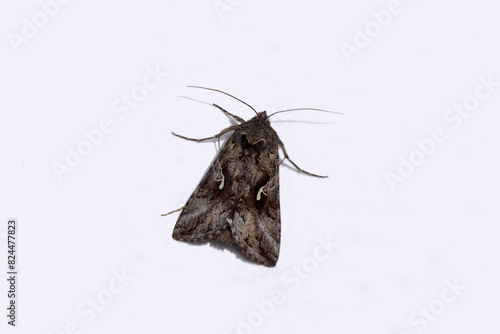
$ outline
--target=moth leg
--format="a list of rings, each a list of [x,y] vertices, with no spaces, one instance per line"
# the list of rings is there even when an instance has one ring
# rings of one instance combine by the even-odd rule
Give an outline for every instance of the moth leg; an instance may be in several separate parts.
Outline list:
[[[243,119],[236,115],[234,115],[224,109],[216,104],[213,104],[213,106],[217,107],[219,109],[226,114],[227,114],[240,123],[246,122]]]
[[[198,139],[194,138],[190,138],[176,134],[177,133],[172,132],[172,134],[178,137],[186,140],[199,142],[217,138],[219,138],[224,134],[231,131],[235,130],[238,126],[239,125],[234,125],[223,130],[218,134],[215,135],[211,137],[204,138]]]
[[[279,146],[280,146],[284,154],[284,158],[282,161],[282,163],[284,159],[287,159],[295,168],[301,172],[311,176],[322,178],[326,178],[329,176],[323,176],[314,174],[306,171],[302,169],[296,164],[291,160],[287,153],[284,145],[282,141],[278,138],[279,142]]]
[[[217,166],[217,173],[215,179],[216,182],[221,182],[219,186],[219,189],[222,190],[224,186],[225,178],[223,173],[222,168],[219,163]]]
[[[270,182],[267,182],[264,186],[260,188],[257,194],[256,199],[258,202],[261,198],[261,194],[263,194],[267,197],[268,196],[267,192],[266,192],[269,187]]]
[[[161,216],[166,216],[170,214],[174,213],[183,209],[187,206],[185,204],[184,206],[180,208],[164,214],[161,214]]]

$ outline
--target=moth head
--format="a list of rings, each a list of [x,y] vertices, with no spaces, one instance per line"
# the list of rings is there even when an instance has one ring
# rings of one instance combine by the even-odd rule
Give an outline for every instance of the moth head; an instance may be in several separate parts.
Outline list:
[[[262,123],[268,126],[270,126],[270,123],[268,119],[267,112],[265,111],[261,111],[263,112],[260,112],[253,118],[256,119]]]

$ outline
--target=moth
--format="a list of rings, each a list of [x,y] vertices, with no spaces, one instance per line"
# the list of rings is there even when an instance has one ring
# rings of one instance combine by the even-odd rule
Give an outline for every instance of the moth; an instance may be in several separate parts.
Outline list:
[[[253,261],[273,268],[278,261],[280,250],[281,228],[279,190],[279,166],[286,158],[299,171],[308,175],[321,178],[327,177],[310,173],[300,168],[290,159],[283,143],[276,132],[271,126],[269,119],[272,115],[287,111],[309,109],[330,112],[322,109],[300,108],[284,110],[267,115],[266,111],[258,112],[247,103],[225,92],[215,89],[196,86],[189,86],[223,93],[247,105],[255,112],[256,116],[246,121],[215,104],[212,104],[239,123],[224,129],[212,137],[198,139],[190,138],[173,133],[172,134],[183,139],[198,142],[217,139],[219,143],[222,135],[232,132],[231,136],[225,142],[202,179],[185,205],[181,208],[163,215],[182,210],[174,228],[172,236],[175,240],[193,242],[217,239],[230,244],[236,244],[247,257]],[[279,148],[283,151],[284,158],[280,161]]]

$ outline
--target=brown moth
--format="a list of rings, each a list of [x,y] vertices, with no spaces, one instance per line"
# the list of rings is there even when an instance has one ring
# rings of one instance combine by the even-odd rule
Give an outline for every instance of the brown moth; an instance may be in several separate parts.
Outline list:
[[[195,139],[173,134],[184,139],[199,142],[212,139],[219,139],[224,133],[233,132],[219,151],[215,159],[184,207],[166,214],[182,210],[173,231],[172,237],[177,240],[191,242],[217,239],[231,244],[235,243],[247,257],[256,262],[273,268],[278,260],[280,249],[281,228],[279,190],[279,166],[284,159],[288,159],[299,171],[315,177],[327,177],[309,173],[298,167],[289,157],[282,142],[270,123],[266,111],[257,113],[251,106],[229,94],[215,89],[195,86],[189,86],[193,87],[217,91],[230,96],[252,108],[257,115],[251,119],[246,121],[214,104],[219,109],[236,120],[239,124],[228,127],[215,136],[201,139]],[[282,161],[279,157],[279,148],[281,148],[284,156]],[[287,109],[280,112],[312,108]]]

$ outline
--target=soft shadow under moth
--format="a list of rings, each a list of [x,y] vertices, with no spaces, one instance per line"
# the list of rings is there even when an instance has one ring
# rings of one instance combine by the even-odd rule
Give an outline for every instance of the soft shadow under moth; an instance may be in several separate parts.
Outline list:
[[[212,104],[240,124],[228,127],[210,138],[195,139],[173,134],[178,137],[188,140],[199,142],[212,139],[218,139],[226,133],[233,132],[219,151],[215,159],[184,207],[166,214],[182,210],[173,231],[172,237],[178,241],[197,242],[212,239],[217,239],[230,244],[235,243],[247,257],[256,262],[273,268],[278,260],[280,249],[281,228],[279,190],[279,167],[285,158],[299,171],[314,177],[326,177],[307,172],[298,167],[289,157],[281,140],[269,122],[269,117],[280,112],[309,109],[330,112],[322,109],[300,108],[278,111],[268,116],[265,111],[259,112],[243,101],[229,94],[219,90],[196,86],[191,87],[216,91],[230,96],[250,107],[257,115],[246,122],[239,117],[230,113],[217,105]],[[279,157],[279,147],[285,156],[281,161]]]

